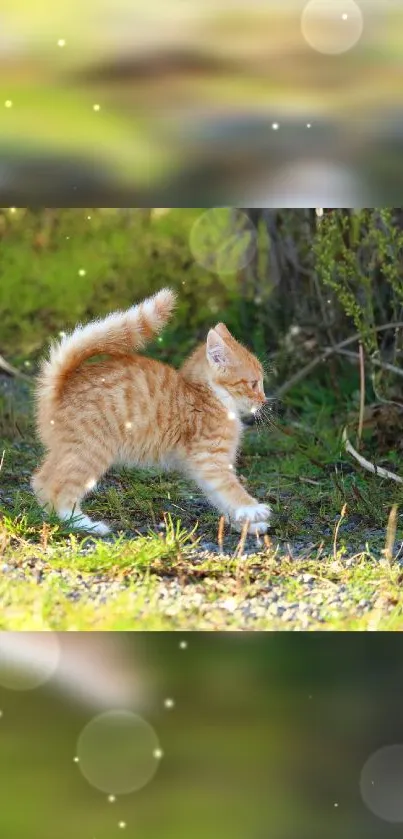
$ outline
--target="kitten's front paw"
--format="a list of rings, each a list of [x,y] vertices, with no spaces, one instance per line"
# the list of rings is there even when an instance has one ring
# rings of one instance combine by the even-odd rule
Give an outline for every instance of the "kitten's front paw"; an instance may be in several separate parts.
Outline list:
[[[271,516],[271,509],[268,505],[260,504],[255,504],[237,508],[234,512],[233,521],[236,529],[242,531],[245,525],[246,521],[249,521],[249,532],[256,535],[266,533],[268,528]]]

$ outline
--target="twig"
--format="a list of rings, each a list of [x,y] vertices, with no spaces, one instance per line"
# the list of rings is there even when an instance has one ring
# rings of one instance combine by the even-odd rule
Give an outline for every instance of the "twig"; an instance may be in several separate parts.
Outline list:
[[[303,368],[299,371],[279,388],[274,395],[274,399],[282,397],[297,384],[304,379],[318,366],[325,361],[332,355],[352,344],[359,341],[361,337],[359,333],[357,333],[334,346],[326,348],[320,355],[316,357]],[[393,322],[374,328],[374,332],[381,332],[390,329],[403,327],[403,321]],[[403,376],[403,370],[399,373]]]
[[[359,448],[361,442],[363,430],[364,421],[365,399],[365,368],[364,351],[363,346],[361,341],[359,347],[360,373],[360,407],[359,422],[357,438],[357,448]]]
[[[393,559],[393,553],[395,544],[397,525],[397,517],[398,505],[394,504],[391,509],[388,522],[386,543],[385,547],[384,552],[386,559],[390,564]]]
[[[238,558],[242,557],[246,542],[250,526],[250,521],[246,520],[242,530],[240,539],[239,543],[235,552],[234,558]]]
[[[403,404],[395,400],[387,399],[380,394],[376,380],[375,372],[376,371],[372,370],[371,375],[371,381],[373,390],[376,398],[379,403],[387,405],[394,405],[401,409],[403,408]]]
[[[11,365],[0,355],[0,369],[4,370],[8,374],[15,377],[20,378],[32,384],[33,382],[32,378],[19,371],[19,370]]]
[[[265,535],[263,540],[267,551],[271,551],[272,549],[272,542],[271,538],[267,535]]]
[[[383,362],[377,359],[371,358],[371,364],[376,367],[386,370],[395,374],[403,378],[403,369],[397,367],[387,362]],[[335,352],[340,355],[353,359],[360,359],[359,353],[349,350],[335,348]]]
[[[337,563],[338,556],[337,558],[337,545],[339,530],[342,522],[346,515],[347,509],[347,504],[344,504],[338,521],[335,529],[334,542],[333,550],[334,554],[334,559]]]
[[[403,479],[396,474],[382,467],[374,465],[360,455],[354,448],[348,439],[347,428],[344,428],[342,438],[346,451],[350,453],[358,462],[362,467],[373,474],[390,479],[403,484]]]
[[[221,551],[222,554],[223,552],[224,537],[225,527],[225,518],[223,515],[220,519],[219,523],[218,536],[218,544]]]

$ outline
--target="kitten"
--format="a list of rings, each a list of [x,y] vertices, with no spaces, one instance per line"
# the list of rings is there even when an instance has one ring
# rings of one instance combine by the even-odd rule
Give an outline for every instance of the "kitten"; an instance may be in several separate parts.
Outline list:
[[[61,520],[70,521],[73,527],[103,535],[110,531],[103,522],[92,522],[80,509],[81,502],[113,464],[121,464],[179,470],[197,484],[216,508],[240,531],[248,520],[252,534],[266,533],[270,517],[270,507],[259,503],[247,493],[236,476],[235,461],[241,438],[241,415],[257,412],[267,401],[264,393],[262,365],[248,350],[238,343],[222,323],[209,331],[207,341],[196,349],[180,370],[135,353],[160,332],[169,319],[175,306],[175,293],[166,289],[123,313],[111,314],[104,320],[77,327],[73,332],[51,348],[49,359],[42,366],[36,393],[36,417],[39,436],[47,451],[44,463],[33,476],[32,486],[41,505],[56,512]],[[85,366],[84,361],[100,354],[108,357]]]

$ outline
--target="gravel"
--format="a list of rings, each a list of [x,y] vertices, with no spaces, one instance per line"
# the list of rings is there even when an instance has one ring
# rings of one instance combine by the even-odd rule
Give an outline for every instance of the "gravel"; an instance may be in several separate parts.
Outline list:
[[[298,582],[298,594],[293,594],[294,588],[290,589],[290,578],[283,580],[280,575],[272,585],[263,580],[252,583],[251,593],[236,592],[236,582],[229,580],[228,585],[233,588],[234,594],[229,594],[228,587],[224,590],[223,581],[210,578],[208,587],[205,582],[184,582],[168,577],[154,578],[154,585],[149,596],[145,591],[141,577],[132,580],[112,579],[104,573],[81,574],[68,569],[49,569],[49,564],[39,557],[16,563],[10,558],[0,566],[3,579],[35,582],[38,586],[56,581],[63,584],[64,596],[73,603],[88,602],[95,606],[108,604],[113,610],[113,603],[122,592],[128,592],[129,602],[133,600],[133,615],[139,616],[137,596],[143,605],[139,613],[171,618],[174,625],[201,630],[224,629],[254,630],[264,621],[274,629],[306,630],[315,625],[321,626],[330,619],[358,618],[374,608],[377,596],[356,598],[348,586],[302,574],[292,578],[293,582]],[[200,555],[194,552],[194,565],[200,564]],[[85,553],[89,553],[92,549],[87,547]]]

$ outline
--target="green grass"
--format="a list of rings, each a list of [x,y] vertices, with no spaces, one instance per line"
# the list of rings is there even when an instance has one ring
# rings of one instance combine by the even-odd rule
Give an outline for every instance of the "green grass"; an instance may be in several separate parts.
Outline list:
[[[300,383],[288,396],[283,419],[274,417],[274,424],[247,430],[238,468],[251,493],[273,507],[273,530],[267,542],[247,539],[247,557],[242,555],[239,536],[226,529],[221,553],[217,546],[219,519],[197,490],[180,476],[124,470],[112,471],[85,504],[88,514],[111,523],[115,537],[105,541],[75,536],[53,518],[45,522],[29,488],[29,480],[42,454],[33,431],[31,386],[0,377],[0,564],[0,626],[5,629],[28,629],[43,625],[63,629],[152,629],[334,629],[403,628],[400,551],[403,535],[399,513],[394,541],[387,558],[384,552],[390,512],[394,504],[402,511],[403,491],[400,485],[363,472],[342,450],[341,431],[350,412],[357,410],[359,381],[357,371],[340,361]],[[149,347],[151,354],[178,366],[215,319],[223,321],[257,351],[266,348],[261,335],[243,325],[236,277],[219,278],[196,264],[190,249],[190,232],[202,209],[174,209],[167,215],[150,221],[145,213],[119,213],[115,208],[30,212],[20,209],[0,212],[1,260],[0,309],[2,313],[0,353],[33,376],[48,341],[78,323],[124,307],[169,284],[179,291],[179,309],[161,341]],[[361,452],[373,461],[402,475],[397,429],[393,440],[382,446],[366,431]],[[290,359],[279,354],[267,359],[288,376]],[[306,603],[312,613],[305,622],[292,611],[293,603]],[[252,625],[247,621],[248,608],[261,607]],[[272,609],[275,595],[284,604],[285,614]],[[344,599],[338,606],[331,602],[342,591]]]
[[[172,355],[172,349],[180,341],[182,354],[184,345],[190,338],[189,349],[194,346],[194,337],[188,334],[186,341],[181,326],[191,311],[197,329],[206,320],[209,299],[217,293],[214,276],[194,263],[189,244],[189,238],[193,223],[200,213],[197,209],[176,209],[170,214],[147,223],[140,209],[128,215],[114,208],[50,210],[34,215],[19,207],[13,213],[5,209],[0,216],[1,263],[0,308],[2,315],[0,352],[16,361],[34,363],[52,338],[58,337],[59,331],[74,328],[77,322],[108,314],[112,309],[125,308],[168,284],[181,291],[177,314],[171,325],[164,333],[162,346],[158,347],[160,354],[167,346],[167,356]],[[206,296],[206,302],[194,309],[194,289],[200,289]],[[221,289],[217,318],[226,303]]]
[[[104,541],[71,533],[53,518],[45,521],[29,489],[29,479],[40,455],[29,415],[20,407],[3,407],[0,416],[0,453],[4,451],[0,488],[0,563],[9,569],[0,577],[1,629],[32,629],[49,626],[61,630],[163,630],[206,629],[229,630],[247,627],[238,608],[258,602],[265,592],[277,593],[285,607],[296,602],[318,603],[319,613],[301,625],[301,615],[278,615],[269,609],[254,620],[253,629],[403,630],[402,570],[398,554],[403,531],[399,522],[392,550],[385,554],[388,520],[393,503],[402,507],[402,488],[356,469],[340,451],[339,425],[331,418],[332,406],[319,408],[317,392],[310,405],[305,391],[305,408],[297,424],[288,417],[271,427],[248,430],[240,462],[240,473],[251,492],[263,501],[269,501],[274,509],[273,532],[264,543],[250,539],[246,546],[256,552],[239,557],[239,536],[226,530],[222,553],[211,550],[218,538],[218,517],[194,488],[177,475],[149,475],[136,470],[113,471],[85,505],[89,513],[112,524],[116,537]],[[344,585],[347,596],[345,603],[332,605],[332,598]],[[393,453],[381,461],[395,468]],[[169,610],[160,593],[169,590]],[[222,606],[233,601],[234,609]]]

